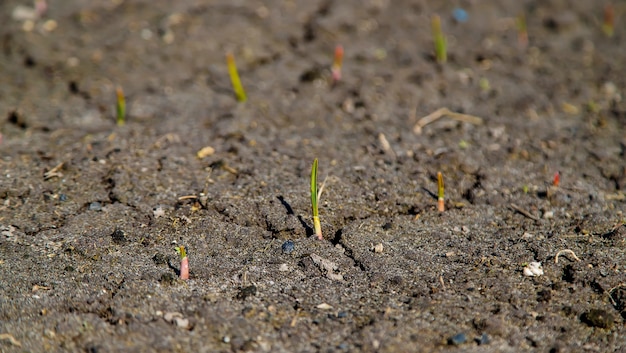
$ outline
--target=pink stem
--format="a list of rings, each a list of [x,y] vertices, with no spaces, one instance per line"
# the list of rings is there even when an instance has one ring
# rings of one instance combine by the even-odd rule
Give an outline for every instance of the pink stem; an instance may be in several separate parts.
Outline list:
[[[189,279],[189,268],[188,257],[183,257],[185,258],[181,259],[180,270],[180,279],[184,279],[185,280]]]

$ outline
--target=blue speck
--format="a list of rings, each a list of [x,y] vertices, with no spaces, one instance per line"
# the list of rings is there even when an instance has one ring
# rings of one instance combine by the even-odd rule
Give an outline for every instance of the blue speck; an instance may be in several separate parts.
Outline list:
[[[295,247],[294,243],[290,240],[286,240],[282,245],[282,252],[285,254],[289,254],[294,251]]]
[[[68,201],[66,200],[68,199],[66,194],[60,194],[59,196],[59,200],[62,202]]]
[[[97,202],[94,202],[90,203],[89,208],[89,210],[96,211],[100,211],[102,210],[102,206],[101,203],[96,201]]]
[[[481,338],[476,339],[476,341],[478,344],[479,345],[484,345],[490,343],[490,340],[489,336],[485,333],[484,333],[479,337]]]
[[[448,342],[451,345],[459,345],[465,343],[467,339],[466,340],[466,335],[463,333],[458,333],[449,339]]]
[[[469,17],[468,12],[461,8],[459,8],[458,7],[454,9],[452,13],[454,19],[457,21],[462,23],[467,21]]]

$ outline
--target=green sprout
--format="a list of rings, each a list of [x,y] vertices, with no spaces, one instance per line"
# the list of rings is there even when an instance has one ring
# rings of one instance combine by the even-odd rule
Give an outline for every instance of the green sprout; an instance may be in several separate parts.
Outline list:
[[[318,207],[318,200],[319,196],[317,186],[317,178],[318,160],[319,159],[315,158],[312,166],[311,173],[311,183],[310,187],[311,191],[311,198],[312,206],[313,218],[315,233],[319,240],[323,240],[323,238],[319,216]]]
[[[444,188],[444,184],[443,177],[441,171],[437,173],[438,189],[438,211],[440,212],[444,212],[445,210]]]
[[[231,81],[236,98],[240,102],[246,102],[247,98],[246,94],[241,82],[237,69],[235,62],[234,55],[231,53],[227,53],[226,56],[228,70]]]
[[[437,15],[433,15],[431,20],[432,30],[433,39],[435,47],[435,55],[437,63],[444,64],[447,60],[447,41],[442,31],[441,26],[441,18]]]
[[[614,20],[615,18],[613,5],[609,3],[605,6],[604,11],[604,18],[602,26],[602,29],[604,33],[607,37],[612,37],[614,33]]]
[[[126,117],[126,105],[125,98],[123,90],[121,86],[118,86],[116,89],[117,102],[116,103],[116,115],[117,125],[122,127],[125,123]]]
[[[528,36],[527,25],[525,13],[522,13],[517,16],[516,21],[516,26],[518,34],[518,45],[520,48],[524,48],[528,47],[528,40],[529,42]]]
[[[180,257],[182,261],[186,256],[187,257],[186,251],[185,247],[181,245],[182,246],[176,247],[175,246],[175,250]]]

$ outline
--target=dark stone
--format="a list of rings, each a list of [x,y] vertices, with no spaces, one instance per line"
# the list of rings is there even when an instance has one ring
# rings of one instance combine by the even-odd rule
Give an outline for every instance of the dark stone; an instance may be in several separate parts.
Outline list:
[[[160,253],[156,253],[152,258],[153,262],[158,265],[162,265],[167,263],[167,256],[164,255]]]
[[[123,230],[116,229],[112,234],[111,236],[114,243],[118,245],[123,245],[127,243],[128,241]]]
[[[611,314],[604,310],[600,309],[592,309],[586,312],[581,315],[581,321],[592,327],[597,327],[601,328],[608,329],[612,328],[614,322],[614,318]]]
[[[174,283],[176,279],[174,275],[172,273],[168,272],[162,274],[159,280],[160,283],[166,285],[170,285]]]
[[[257,291],[257,289],[255,285],[251,285],[240,289],[240,290],[237,295],[236,298],[240,300],[244,300],[249,297],[252,296],[256,295]]]
[[[540,302],[549,302],[551,299],[552,292],[548,289],[543,290],[538,292],[537,301]]]
[[[288,240],[284,242],[281,247],[284,254],[289,254],[294,251],[295,247],[295,245],[292,240]]]
[[[448,344],[451,345],[459,345],[465,343],[467,340],[466,335],[463,333],[459,333],[455,335],[448,339]]]

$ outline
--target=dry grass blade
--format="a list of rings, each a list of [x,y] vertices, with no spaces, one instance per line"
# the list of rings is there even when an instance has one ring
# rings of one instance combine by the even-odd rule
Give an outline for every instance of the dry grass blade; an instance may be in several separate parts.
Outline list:
[[[1,335],[0,333],[0,341],[4,340],[8,340],[12,345],[17,347],[21,347],[21,343],[14,338],[11,334],[6,333],[2,333]]]
[[[558,264],[559,256],[562,255],[567,254],[571,255],[574,260],[579,262],[580,261],[581,261],[572,250],[568,249],[563,249],[565,250],[560,250],[555,256],[555,264]]]
[[[62,175],[63,174],[59,172],[63,166],[65,162],[61,162],[53,168],[44,174],[44,180],[46,180],[50,179],[54,177],[61,177]]]
[[[510,204],[511,208],[521,214],[527,217],[536,221],[539,221],[540,219],[529,212],[525,210],[514,204]]]
[[[413,129],[413,132],[418,135],[422,133],[422,128],[427,125],[445,116],[449,116],[449,117],[459,121],[464,122],[470,123],[476,125],[483,125],[483,119],[479,117],[467,114],[457,113],[452,111],[447,108],[443,107],[424,117],[419,120],[415,125]]]

